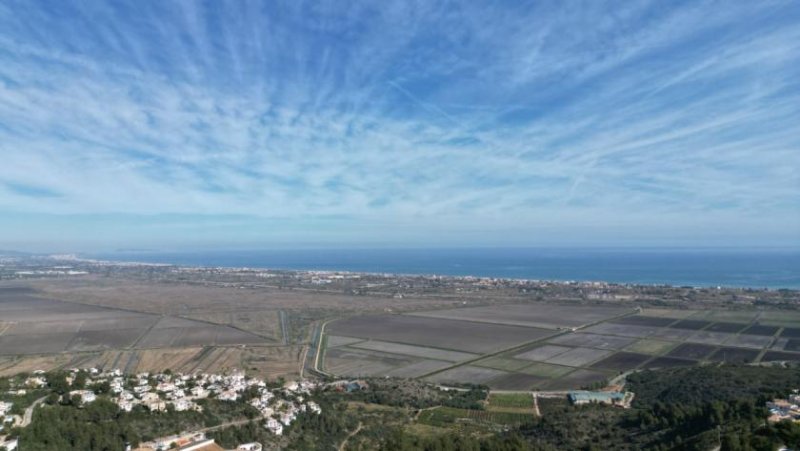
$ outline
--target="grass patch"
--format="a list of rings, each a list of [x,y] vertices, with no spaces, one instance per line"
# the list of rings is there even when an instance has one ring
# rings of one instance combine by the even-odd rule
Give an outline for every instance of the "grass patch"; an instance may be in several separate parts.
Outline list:
[[[533,397],[528,393],[491,393],[489,397],[489,407],[529,408],[533,408]]]
[[[770,311],[768,312],[763,312],[758,321],[759,324],[786,327],[796,327],[800,322],[800,313],[792,311]]]
[[[517,413],[505,412],[483,411],[471,410],[469,418],[482,422],[485,422],[502,425],[521,425],[534,423],[534,416],[530,413]]]
[[[550,378],[556,378],[564,375],[575,369],[570,367],[537,362],[517,371],[526,374]]]
[[[469,410],[445,407],[439,407],[423,411],[419,416],[418,421],[420,424],[437,427],[447,427],[469,417]]]
[[[751,311],[709,311],[705,318],[702,319],[717,321],[747,323],[753,320],[758,313]],[[775,319],[783,319],[783,315],[778,315]],[[763,312],[766,314],[772,312]],[[694,319],[701,319],[699,318],[691,318]]]
[[[418,423],[423,425],[446,428],[458,424],[462,424],[466,425],[473,424],[520,425],[532,423],[534,419],[533,415],[529,414],[508,412],[496,412],[484,410],[474,410],[440,407],[433,409],[424,411],[419,415]]]
[[[438,427],[432,426],[427,424],[413,423],[405,426],[405,432],[415,437],[426,437],[426,438],[439,436],[447,432]]]
[[[683,319],[696,313],[696,310],[684,310],[662,309],[655,308],[651,309],[643,309],[641,314],[645,316],[668,318]]]
[[[366,412],[385,411],[389,411],[404,410],[404,409],[396,407],[379,404],[369,403],[357,401],[350,401],[346,403],[347,408],[351,410],[366,411]]]
[[[628,346],[625,350],[630,352],[634,352],[652,355],[660,355],[669,351],[675,347],[677,343],[653,339],[642,339]]]
[[[512,372],[529,365],[529,361],[520,360],[497,356],[499,357],[492,357],[475,362],[473,365],[480,366]]]

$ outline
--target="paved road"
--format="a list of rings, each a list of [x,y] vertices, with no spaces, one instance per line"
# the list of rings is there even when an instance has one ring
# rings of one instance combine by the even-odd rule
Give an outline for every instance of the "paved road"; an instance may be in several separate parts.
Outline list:
[[[316,338],[317,338],[316,348],[314,356],[313,369],[316,373],[327,376],[332,375],[319,368],[321,355],[324,351],[322,347],[323,345],[323,340],[325,332],[325,327],[331,322],[335,319],[330,319],[326,320],[319,325],[315,325],[315,328],[319,328],[317,332]],[[313,341],[310,346],[314,345]]]
[[[25,409],[22,421],[19,426],[24,428],[28,426],[31,422],[33,413],[35,407],[44,402],[47,397],[45,396],[34,401],[29,407]]]

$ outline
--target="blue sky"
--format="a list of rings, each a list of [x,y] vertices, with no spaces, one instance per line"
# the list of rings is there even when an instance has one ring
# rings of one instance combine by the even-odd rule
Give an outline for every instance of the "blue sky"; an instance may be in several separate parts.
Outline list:
[[[133,248],[246,247],[615,246],[800,246],[800,4],[796,1],[751,1],[349,2],[173,1],[25,1],[0,2],[0,248],[70,251]]]

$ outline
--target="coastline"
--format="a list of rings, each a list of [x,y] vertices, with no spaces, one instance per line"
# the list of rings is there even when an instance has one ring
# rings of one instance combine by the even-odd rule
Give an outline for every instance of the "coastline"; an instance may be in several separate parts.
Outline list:
[[[142,264],[190,267],[292,271],[330,272],[411,277],[415,276],[468,278],[519,281],[572,283],[601,283],[621,285],[709,288],[721,287],[760,290],[800,289],[800,271],[791,272],[791,267],[800,267],[800,250],[774,251],[730,250],[709,252],[676,250],[612,250],[608,251],[547,249],[491,250],[322,250],[276,251],[238,251],[123,253],[86,255],[92,258],[120,264],[136,261]]]

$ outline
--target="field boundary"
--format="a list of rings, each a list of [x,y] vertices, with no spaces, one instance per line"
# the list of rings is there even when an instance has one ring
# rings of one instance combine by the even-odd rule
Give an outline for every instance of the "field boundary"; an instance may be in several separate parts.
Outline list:
[[[472,359],[467,361],[459,362],[451,366],[425,374],[418,376],[419,379],[426,378],[461,366],[468,365],[486,358],[493,357],[513,351],[522,349],[534,344],[572,333],[579,330],[616,319],[622,318],[633,315],[638,314],[638,310],[634,309],[617,316],[594,322],[573,330],[562,330],[558,333],[517,345],[491,353],[482,355],[476,359]]]

